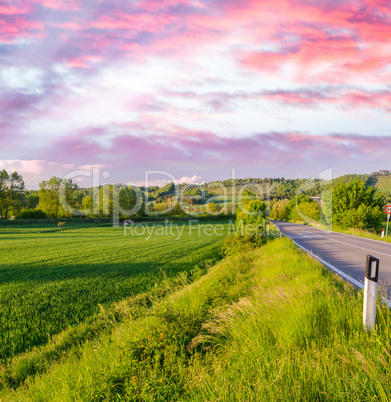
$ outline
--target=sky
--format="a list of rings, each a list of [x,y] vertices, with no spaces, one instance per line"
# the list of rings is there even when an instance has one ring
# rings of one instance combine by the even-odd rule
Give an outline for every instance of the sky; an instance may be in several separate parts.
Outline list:
[[[142,184],[147,176],[149,184],[163,184],[172,180],[189,183],[229,179],[234,168],[236,177],[270,177],[301,178],[318,177],[319,172],[332,168],[334,177],[348,173],[369,173],[382,169],[390,169],[391,141],[391,3],[387,0],[139,0],[0,0],[0,169],[19,172],[30,189],[37,188],[39,182],[53,176],[68,177],[88,187],[94,181]]]

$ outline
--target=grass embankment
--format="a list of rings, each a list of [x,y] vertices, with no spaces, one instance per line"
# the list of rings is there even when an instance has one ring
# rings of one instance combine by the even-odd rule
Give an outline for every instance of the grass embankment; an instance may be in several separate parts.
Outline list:
[[[391,393],[391,322],[389,309],[383,306],[378,311],[376,331],[368,335],[362,328],[362,295],[303,253],[297,250],[288,239],[277,239],[256,250],[245,249],[220,262],[197,281],[160,300],[156,300],[149,306],[134,307],[134,303],[124,301],[118,308],[124,317],[120,323],[107,316],[106,320],[112,324],[111,330],[84,344],[75,343],[73,348],[45,373],[27,379],[24,386],[12,391],[8,382],[4,380],[3,399],[26,401],[116,400],[149,401],[179,400],[183,401],[316,400],[357,400],[361,401],[388,400]],[[10,379],[14,365],[7,368]]]
[[[374,231],[367,231],[359,229],[352,228],[346,229],[342,229],[338,227],[333,227],[333,231],[341,233],[348,234],[361,237],[377,240],[391,243],[391,241],[390,232],[388,237],[381,238],[381,232],[380,234]],[[384,224],[384,227],[386,227],[386,224]]]
[[[192,223],[187,224],[159,225],[150,224],[126,229],[126,236],[123,228],[103,227],[67,223],[61,233],[57,225],[44,224],[36,226],[0,227],[0,361],[5,361],[38,345],[46,344],[50,337],[72,326],[76,326],[93,318],[100,310],[99,304],[107,307],[125,298],[146,292],[161,284],[167,278],[175,278],[181,273],[190,276],[193,269],[207,261],[219,259],[219,250],[227,234],[228,224],[222,221],[219,232],[211,230],[205,232],[202,228],[208,228],[207,223]]]

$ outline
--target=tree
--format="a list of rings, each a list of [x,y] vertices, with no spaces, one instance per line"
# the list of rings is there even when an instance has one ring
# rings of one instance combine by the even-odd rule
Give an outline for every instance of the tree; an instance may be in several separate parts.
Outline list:
[[[186,214],[184,210],[182,208],[179,202],[176,202],[174,208],[170,211],[169,215],[174,216],[180,216],[178,217],[186,216]]]
[[[324,202],[324,219],[328,225],[334,224],[343,228],[357,228],[369,230],[373,230],[380,227],[384,213],[383,210],[385,203],[384,197],[378,194],[375,188],[371,187],[366,187],[364,182],[357,180],[347,183],[340,182],[333,186],[333,190],[327,193]]]
[[[304,217],[307,222],[309,217],[309,222],[314,221],[318,222],[320,219],[320,215],[321,211],[320,206],[317,201],[312,201],[308,202],[303,202],[298,206],[298,210],[301,214],[300,218],[302,221],[303,217]]]
[[[225,246],[225,252],[233,247],[233,250],[245,245],[250,246],[261,246],[266,240],[264,228],[266,223],[266,204],[264,201],[256,200],[242,200],[241,204],[241,208],[238,208],[236,214],[236,236],[231,236]]]
[[[289,220],[294,221],[301,221],[309,219],[315,221],[319,221],[320,217],[320,207],[318,203],[310,198],[307,194],[301,194],[296,197],[292,198],[285,206],[285,214],[287,214]]]
[[[137,192],[137,188],[130,186],[118,186],[113,189],[115,197],[114,204],[115,206],[118,201],[121,212],[121,216],[124,216],[126,218],[137,215],[137,216],[141,215],[144,211],[144,198],[141,193],[141,191]],[[132,211],[134,212],[130,215],[128,213]]]
[[[11,208],[14,207],[14,208],[20,204],[22,191],[25,189],[25,185],[22,176],[17,173],[16,171],[10,174],[6,170],[2,170],[0,173],[0,219],[8,219],[8,215]]]
[[[25,209],[34,209],[38,206],[39,202],[39,196],[38,191],[25,191],[24,194],[22,202]]]
[[[219,212],[215,203],[214,202],[210,202],[204,207],[206,207],[206,211],[208,214],[215,215]]]
[[[58,222],[58,227],[60,227],[62,233],[63,227],[66,223],[67,222],[60,222],[62,221]]]
[[[93,205],[94,207],[93,197],[89,195],[88,195],[84,197],[82,202],[83,208],[85,211],[90,210],[91,213],[87,215],[90,217],[94,216],[93,215]]]
[[[271,217],[278,220],[286,220],[289,218],[288,215],[287,204],[288,206],[289,200],[287,199],[281,199],[274,203],[271,213]]]
[[[39,199],[39,208],[49,216],[57,219],[60,216],[68,216],[75,200],[75,192],[73,191],[78,189],[77,183],[73,183],[71,179],[64,179],[54,176],[47,181],[40,182]]]
[[[245,225],[254,225],[256,226],[262,224],[266,218],[266,204],[264,201],[256,200],[242,200],[242,208],[238,209],[236,215],[236,223],[238,224],[242,222]]]

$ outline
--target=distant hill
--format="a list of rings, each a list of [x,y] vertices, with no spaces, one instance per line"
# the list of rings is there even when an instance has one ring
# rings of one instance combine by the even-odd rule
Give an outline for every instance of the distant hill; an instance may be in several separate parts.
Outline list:
[[[368,174],[361,175],[357,174],[349,174],[338,177],[336,180],[342,182],[349,182],[357,179],[365,182],[367,186],[371,186],[377,189],[381,193],[387,197],[387,199],[391,200],[391,171],[387,170],[381,170],[381,171]]]
[[[380,192],[388,197],[391,197],[391,174],[387,174],[389,175],[381,175],[373,176],[371,175],[368,183],[367,184],[372,186],[378,189]]]
[[[248,178],[244,179],[235,179],[235,197],[242,193],[244,189],[256,195],[261,194],[277,199],[294,197],[297,191],[304,186],[307,180],[303,179],[267,178]],[[391,171],[387,170],[383,170],[369,174],[347,174],[334,179],[337,181],[347,183],[355,180],[359,180],[365,182],[367,186],[371,186],[376,188],[391,201]],[[185,195],[199,197],[208,198],[212,196],[232,197],[232,179],[221,181],[214,181],[200,185],[187,185],[186,191]],[[149,200],[155,200],[158,202],[168,201],[176,196],[176,187],[172,182],[161,188],[155,187],[149,187]],[[319,196],[321,192],[322,181],[318,179],[314,179],[314,185],[306,189],[306,194],[310,196]],[[182,188],[183,184],[178,186]]]

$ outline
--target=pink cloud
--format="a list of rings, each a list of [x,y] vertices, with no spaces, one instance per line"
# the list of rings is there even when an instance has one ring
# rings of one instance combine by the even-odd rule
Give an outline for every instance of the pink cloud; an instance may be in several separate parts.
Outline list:
[[[18,65],[36,66],[44,76],[42,84],[26,96],[26,89],[17,88],[0,96],[0,107],[4,119],[0,122],[2,139],[28,131],[28,122],[36,123],[42,117],[43,127],[57,112],[59,117],[53,132],[67,119],[69,107],[82,109],[87,102],[94,102],[89,95],[71,96],[75,87],[85,85],[93,94],[98,85],[88,79],[103,70],[108,73],[113,65],[118,72],[124,66],[142,65],[146,61],[174,58],[181,70],[177,78],[145,93],[138,89],[121,96],[127,112],[133,112],[135,119],[131,124],[114,125],[120,132],[109,143],[99,140],[100,132],[88,133],[91,121],[84,121],[69,138],[54,139],[42,152],[44,160],[53,155],[79,164],[111,163],[117,159],[125,163],[130,160],[142,163],[141,154],[148,164],[192,163],[188,175],[194,174],[195,164],[210,167],[233,163],[246,166],[252,158],[278,164],[288,160],[297,161],[292,154],[306,150],[310,158],[322,160],[326,151],[335,156],[343,149],[352,157],[365,154],[362,141],[379,154],[382,150],[380,138],[371,143],[367,137],[335,136],[317,136],[274,133],[231,139],[200,131],[185,130],[180,126],[202,121],[203,127],[209,127],[208,120],[214,125],[224,112],[236,113],[241,121],[237,102],[260,100],[265,104],[311,108],[333,107],[349,110],[377,109],[389,113],[391,97],[389,89],[391,50],[388,40],[391,36],[390,3],[378,0],[345,0],[333,1],[311,0],[240,1],[146,0],[134,2],[77,0],[15,0],[2,2],[0,6],[0,41],[7,44],[1,56],[3,65]],[[226,81],[223,85],[232,85],[232,93],[216,84],[202,82],[196,88],[181,80],[181,75],[193,76],[201,82],[203,73],[213,66],[221,69],[210,79]],[[276,89],[263,90],[260,85],[270,77],[279,79]],[[249,92],[254,74],[261,76],[254,93]],[[376,90],[358,88],[361,85],[379,84]],[[54,107],[63,98],[61,113]],[[229,78],[222,60],[231,69]],[[10,139],[1,146],[10,150]],[[194,100],[201,106],[186,106]],[[82,156],[89,160],[79,163]],[[215,66],[215,54],[220,58]],[[170,91],[162,89],[166,84]]]
[[[37,31],[44,31],[46,26],[61,29],[64,33],[79,32],[76,37],[72,36],[67,45],[78,49],[76,60],[70,61],[70,65],[87,68],[89,64],[79,60],[86,56],[89,49],[100,49],[102,62],[109,62],[110,53],[105,54],[106,49],[115,47],[120,50],[115,57],[138,54],[137,60],[144,61],[142,54],[165,53],[185,54],[202,45],[225,43],[227,38],[238,37],[246,44],[256,45],[265,42],[275,46],[275,50],[235,51],[231,54],[240,61],[242,67],[264,72],[280,74],[285,66],[289,66],[292,80],[300,81],[343,82],[356,74],[362,75],[375,72],[385,73],[384,68],[388,63],[390,52],[387,39],[390,35],[391,25],[389,20],[380,13],[390,9],[389,5],[381,1],[341,1],[337,2],[277,0],[271,3],[251,0],[240,2],[226,1],[196,2],[188,0],[148,0],[135,3],[117,3],[102,1],[94,14],[90,12],[95,3],[72,0],[45,0],[40,4],[49,9],[70,11],[68,17],[57,22],[40,20],[35,12],[38,5],[38,0],[31,0],[2,6],[1,10],[9,16],[24,14],[25,18],[12,21],[4,19],[0,25],[0,38],[10,44],[15,38],[28,37],[39,37]],[[317,71],[320,63],[324,65],[324,73]]]
[[[312,5],[307,2],[299,1],[291,4],[285,3],[269,6],[264,3],[254,4],[243,9],[242,13],[247,14],[252,11],[266,12],[269,17],[265,23],[255,25],[248,30],[254,38],[263,41],[268,41],[276,45],[276,50],[272,51],[238,52],[237,56],[241,61],[242,65],[260,72],[272,72],[279,75],[288,73],[282,69],[288,65],[290,69],[291,78],[297,81],[305,81],[344,82],[352,78],[353,74],[384,73],[383,69],[387,65],[390,55],[387,38],[391,32],[391,25],[389,20],[375,17],[376,13],[362,1],[341,3],[333,8],[322,8],[321,2]],[[279,7],[278,15],[269,14],[271,7]],[[324,74],[317,71],[323,65]],[[296,74],[292,75],[295,68]]]
[[[359,109],[365,108],[382,110],[389,112],[391,105],[391,90],[386,90],[370,91],[359,88],[353,88],[341,86],[313,87],[307,86],[292,90],[282,90],[284,89],[257,91],[255,92],[244,91],[228,93],[224,92],[197,93],[192,91],[180,92],[172,91],[164,92],[164,95],[180,99],[189,100],[187,99],[196,100],[204,105],[210,105],[214,111],[234,109],[233,103],[238,101],[247,100],[260,100],[262,99],[280,104],[309,109],[320,108],[325,105],[335,105],[340,111],[341,107],[346,110]],[[142,103],[138,103],[142,108]]]
[[[193,2],[190,0],[142,0],[144,1],[140,1],[138,5],[140,8],[149,12],[155,12],[161,10],[166,10],[173,7],[182,6],[192,6]]]
[[[41,174],[47,166],[47,162],[42,160],[21,160],[17,159],[15,160],[0,160],[0,169],[4,169],[8,171],[19,171],[17,172],[23,175],[26,174],[30,174],[37,175]]]
[[[91,63],[99,63],[103,60],[100,56],[87,55],[77,58],[70,58],[68,61],[67,66],[70,67],[74,67],[91,69],[92,68]]]
[[[5,18],[0,15],[0,42],[9,44],[14,43],[17,38],[42,38],[43,36],[44,26],[42,22],[38,21],[27,21],[24,17],[16,16],[10,16],[13,18]]]
[[[81,0],[39,0],[39,3],[43,6],[51,9],[58,10],[70,10],[74,11],[78,10],[81,4]]]
[[[91,23],[92,27],[104,30],[128,30],[131,32],[151,32],[158,33],[165,27],[178,20],[179,18],[168,14],[154,15],[143,13],[130,14],[123,12],[116,12],[109,16],[101,16],[98,20]]]
[[[26,14],[28,11],[28,9],[24,7],[20,7],[10,4],[7,5],[3,4],[1,5],[0,3],[0,15],[9,15]]]
[[[300,89],[293,91],[286,90],[266,91],[256,95],[281,104],[303,107],[319,107],[323,104],[333,104],[340,108],[341,106],[345,109],[358,109],[365,108],[383,110],[387,112],[391,110],[391,90],[370,91],[357,89],[346,89],[342,87],[330,87],[322,90],[310,89]]]
[[[349,171],[350,164],[357,166],[361,170],[366,167],[371,171],[388,162],[391,151],[391,137],[354,135],[350,134],[334,134],[318,136],[298,132],[284,133],[262,133],[240,138],[222,138],[210,133],[184,130],[175,134],[151,135],[143,137],[125,132],[114,137],[109,145],[104,147],[97,142],[105,130],[99,129],[97,138],[93,133],[97,130],[93,129],[88,133],[71,137],[67,137],[48,145],[41,155],[42,159],[48,159],[55,154],[57,163],[72,163],[76,165],[90,165],[101,163],[112,166],[113,172],[121,166],[127,172],[133,172],[137,177],[145,170],[163,169],[178,174],[178,172],[199,171],[204,177],[206,172],[221,171],[229,167],[257,171],[267,170],[279,172],[284,175],[295,167],[294,171],[323,168],[333,166]]]

